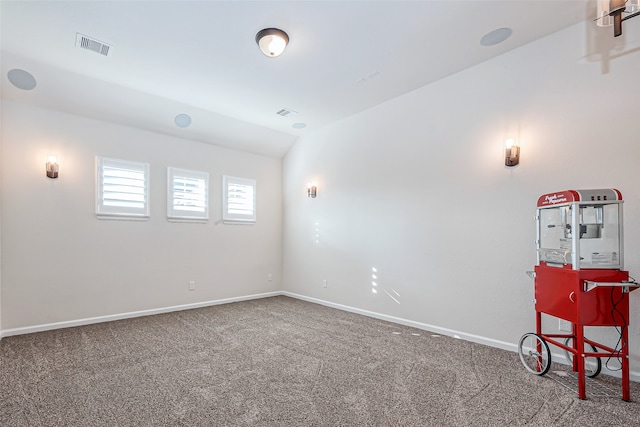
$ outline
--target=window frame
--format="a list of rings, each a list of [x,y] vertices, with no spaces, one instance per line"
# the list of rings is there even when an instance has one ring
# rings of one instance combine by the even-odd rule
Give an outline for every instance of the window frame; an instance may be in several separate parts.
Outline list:
[[[173,167],[167,167],[167,217],[170,222],[207,222],[209,219],[209,174],[208,172],[185,169]],[[176,209],[174,204],[175,196],[174,185],[176,177],[204,181],[204,212],[200,212]]]
[[[110,158],[102,156],[96,156],[96,215],[98,219],[115,219],[138,220],[148,220],[150,216],[150,165],[146,163]],[[104,168],[117,168],[143,174],[143,206],[139,208],[134,207],[114,206],[104,204],[104,192],[105,188],[104,175]]]
[[[257,216],[257,189],[256,180],[252,179],[223,175],[222,186],[222,214],[224,223],[235,224],[255,224]],[[252,215],[247,215],[229,212],[229,185],[247,186],[252,187]]]

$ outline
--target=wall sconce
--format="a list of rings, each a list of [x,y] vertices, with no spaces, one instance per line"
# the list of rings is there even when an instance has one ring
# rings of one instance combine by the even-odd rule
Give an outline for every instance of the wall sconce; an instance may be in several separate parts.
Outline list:
[[[520,147],[514,144],[514,139],[507,139],[505,142],[505,165],[510,167],[518,165],[519,161]]]
[[[54,156],[50,156],[46,164],[46,176],[49,178],[53,179],[57,179],[58,177],[59,168],[59,164],[56,157]]]
[[[614,37],[619,37],[622,33],[622,22],[633,17],[640,15],[640,0],[597,0],[597,15],[596,17],[597,25],[601,27],[614,25]],[[626,16],[622,16],[624,12]]]
[[[286,32],[276,28],[267,28],[259,31],[256,35],[256,41],[263,54],[269,57],[276,57],[283,53],[289,41],[289,38]]]
[[[309,198],[316,198],[317,192],[317,187],[315,183],[309,182],[307,185],[307,194]]]

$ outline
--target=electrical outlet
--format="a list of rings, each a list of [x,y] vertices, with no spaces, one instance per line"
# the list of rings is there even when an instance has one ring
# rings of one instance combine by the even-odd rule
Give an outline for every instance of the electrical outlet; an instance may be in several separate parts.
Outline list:
[[[322,286],[323,288],[327,288],[327,280],[325,279],[324,278]]]
[[[559,325],[558,327],[560,331],[568,332],[572,332],[572,323],[563,319],[559,319]]]
[[[272,278],[272,274],[270,272],[267,276],[267,281],[271,282],[273,277]]]
[[[189,289],[190,291],[194,291],[196,289],[195,282],[196,281],[189,281]]]

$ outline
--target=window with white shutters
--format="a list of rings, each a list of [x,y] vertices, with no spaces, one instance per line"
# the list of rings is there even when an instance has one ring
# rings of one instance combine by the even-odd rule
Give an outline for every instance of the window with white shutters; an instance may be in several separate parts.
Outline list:
[[[147,219],[150,213],[149,204],[149,164],[113,159],[102,157],[97,157],[97,189],[96,212],[98,218],[109,219],[127,218],[136,219]]]
[[[207,221],[209,217],[208,198],[208,188],[209,174],[205,172],[194,171],[169,167],[168,170],[168,200],[167,213],[169,221]]]
[[[255,223],[256,219],[256,181],[251,179],[240,178],[228,176],[223,176],[223,221],[229,223]]]

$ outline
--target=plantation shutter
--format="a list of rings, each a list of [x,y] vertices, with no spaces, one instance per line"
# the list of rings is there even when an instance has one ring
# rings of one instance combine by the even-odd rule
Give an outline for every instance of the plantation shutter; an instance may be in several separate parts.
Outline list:
[[[256,181],[251,179],[240,178],[228,176],[223,176],[223,219],[226,222],[253,223],[256,221]]]
[[[169,167],[168,172],[168,218],[171,220],[188,220],[205,221],[209,219],[208,198],[208,186],[209,174],[205,172],[194,171]]]
[[[126,217],[149,218],[149,164],[140,163],[121,160],[97,157],[97,199],[96,212],[98,217]]]

